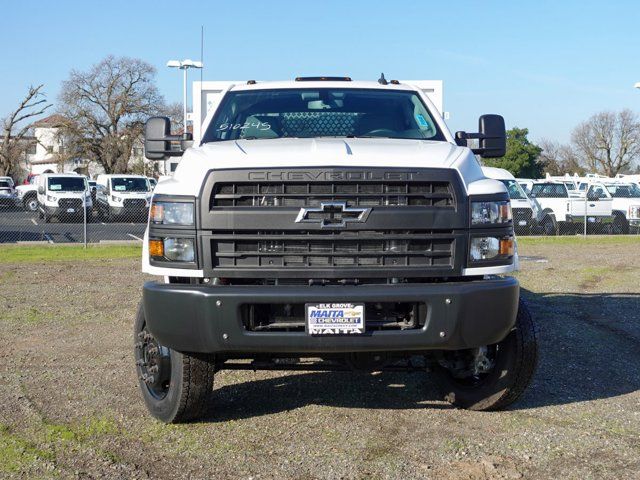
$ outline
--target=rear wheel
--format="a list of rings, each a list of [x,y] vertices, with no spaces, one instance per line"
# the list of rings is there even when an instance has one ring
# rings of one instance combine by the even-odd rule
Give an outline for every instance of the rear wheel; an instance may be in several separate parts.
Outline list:
[[[497,344],[471,350],[445,352],[435,370],[438,383],[441,388],[445,400],[457,407],[478,411],[502,409],[517,400],[529,384],[535,370],[537,361],[537,344],[534,324],[525,302],[521,298],[515,325],[506,338]]]
[[[139,384],[147,409],[156,418],[166,423],[180,423],[199,419],[207,413],[211,400],[215,367],[210,357],[178,352],[160,344],[147,329],[143,306],[139,304],[134,330],[136,343],[134,351]]]

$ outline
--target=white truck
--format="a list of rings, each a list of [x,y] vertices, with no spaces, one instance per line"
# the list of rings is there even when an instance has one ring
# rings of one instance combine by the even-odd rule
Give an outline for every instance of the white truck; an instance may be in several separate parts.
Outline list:
[[[37,177],[36,183],[37,187],[37,197],[39,217],[47,223],[55,216],[58,220],[71,219],[78,221],[84,221],[86,211],[86,218],[90,219],[92,208],[91,196],[86,177],[76,174],[42,174]]]
[[[214,373],[222,369],[340,369],[433,371],[445,399],[459,407],[477,410],[497,410],[514,402],[526,388],[534,372],[537,355],[535,329],[513,273],[518,263],[509,196],[503,183],[486,178],[474,154],[490,157],[505,155],[505,128],[502,116],[482,115],[477,133],[450,132],[435,106],[421,87],[396,81],[363,82],[343,78],[318,77],[279,82],[246,82],[230,85],[219,95],[194,139],[188,134],[172,135],[167,117],[149,118],[145,128],[146,158],[162,161],[170,156],[183,155],[172,178],[160,181],[155,189],[143,245],[142,269],[161,281],[146,283],[135,324],[135,358],[141,392],[150,413],[164,422],[179,422],[201,417],[210,401]],[[467,148],[467,139],[478,139],[479,148]]]
[[[515,232],[519,234],[529,234],[536,233],[539,225],[542,219],[542,212],[536,202],[529,198],[527,194],[522,187],[511,173],[505,169],[483,166],[482,169],[485,176],[494,179],[501,181],[507,189],[510,198]]]
[[[611,233],[613,220],[612,203],[612,198],[601,198],[596,195],[592,195],[592,190],[588,190],[586,198],[572,195],[565,182],[552,180],[541,180],[533,183],[530,196],[540,205],[542,219],[541,224],[543,233],[547,235],[567,234],[575,234],[583,231],[585,218],[588,226],[599,233]]]
[[[611,200],[613,215],[612,232],[616,234],[627,234],[631,231],[637,232],[640,226],[640,187],[635,183],[627,182],[616,179],[604,180],[590,183],[588,191],[588,195],[593,198],[598,198],[601,200]]]
[[[115,174],[102,174],[97,176],[96,199],[98,214],[101,219],[111,222],[117,219],[128,221],[139,221],[147,217],[152,193],[152,189],[147,177],[139,175]]]

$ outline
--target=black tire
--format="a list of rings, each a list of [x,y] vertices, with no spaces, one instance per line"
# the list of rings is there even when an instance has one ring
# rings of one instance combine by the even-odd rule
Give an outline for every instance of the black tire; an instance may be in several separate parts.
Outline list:
[[[181,423],[200,419],[207,413],[211,404],[215,366],[210,356],[181,353],[158,344],[146,328],[143,305],[140,303],[134,327],[134,352],[140,389],[147,408],[151,415],[164,423]],[[158,348],[157,359],[152,360],[150,348]],[[152,366],[159,366],[158,371],[148,371]],[[148,374],[155,377],[151,383]]]
[[[27,196],[23,201],[23,207],[25,211],[32,212],[36,212],[38,209],[38,205],[37,198],[33,196]]]
[[[546,214],[541,222],[542,232],[543,235],[552,236],[558,234],[558,228],[557,223],[555,219],[555,216],[550,214]]]
[[[482,374],[478,381],[462,380],[455,378],[448,369],[438,365],[434,372],[445,400],[457,407],[477,411],[493,411],[503,409],[517,400],[527,388],[535,371],[537,362],[537,344],[535,326],[525,302],[521,298],[515,325],[507,337],[494,346],[496,353],[493,367],[489,372]]]
[[[45,223],[49,223],[51,219],[51,217],[47,214],[46,210],[44,210],[42,216],[43,214],[43,220]]]
[[[612,227],[612,234],[629,234],[629,224],[623,213],[615,212]]]

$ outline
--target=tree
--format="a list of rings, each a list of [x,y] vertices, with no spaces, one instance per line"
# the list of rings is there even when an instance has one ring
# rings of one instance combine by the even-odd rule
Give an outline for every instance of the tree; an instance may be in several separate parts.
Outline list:
[[[580,160],[574,149],[569,145],[560,144],[549,140],[544,139],[539,143],[542,150],[538,160],[544,172],[554,176],[563,175],[566,173],[583,175],[586,173],[585,169],[581,164]]]
[[[637,116],[631,111],[626,109],[617,113],[613,112],[602,112],[592,116],[586,121],[576,127],[572,134],[572,142],[575,149],[589,168],[611,177],[622,171],[629,170],[640,156],[640,124]]]
[[[527,137],[528,133],[528,129],[515,127],[507,131],[506,150],[505,156],[495,159],[484,159],[483,163],[488,166],[503,168],[507,170],[517,177],[534,178],[539,178],[542,174],[542,165],[538,162],[538,158],[542,150],[540,147],[530,142]]]
[[[32,127],[32,122],[26,122],[29,120],[44,113],[52,105],[47,102],[42,91],[43,85],[41,84],[36,87],[30,86],[26,95],[17,108],[4,119],[2,123],[2,138],[0,146],[0,175],[5,176],[9,176],[17,174],[20,159],[24,156],[29,145],[25,138]]]
[[[104,169],[106,173],[123,173],[128,171],[132,148],[136,141],[142,134],[144,123],[148,117],[157,114],[163,110],[164,101],[155,84],[155,67],[139,59],[109,56],[85,72],[71,71],[69,78],[63,82],[60,98],[62,114],[69,120],[63,128],[69,146],[76,155],[98,162]]]

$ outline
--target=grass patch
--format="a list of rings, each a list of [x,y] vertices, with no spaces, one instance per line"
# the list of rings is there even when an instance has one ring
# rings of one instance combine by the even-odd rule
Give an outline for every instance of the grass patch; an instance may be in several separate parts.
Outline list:
[[[548,236],[526,237],[517,237],[518,245],[526,246],[531,245],[586,245],[590,246],[607,245],[624,245],[631,244],[640,245],[640,235],[623,235],[601,236],[595,235],[585,236]]]
[[[0,424],[0,473],[20,473],[24,474],[33,468],[41,466],[43,462],[51,462],[55,459],[52,453],[38,448],[35,444],[24,439],[14,434],[8,426]]]
[[[83,260],[106,259],[141,258],[141,245],[90,245],[86,249],[81,245],[21,246],[4,246],[0,247],[0,263],[33,263]]]

